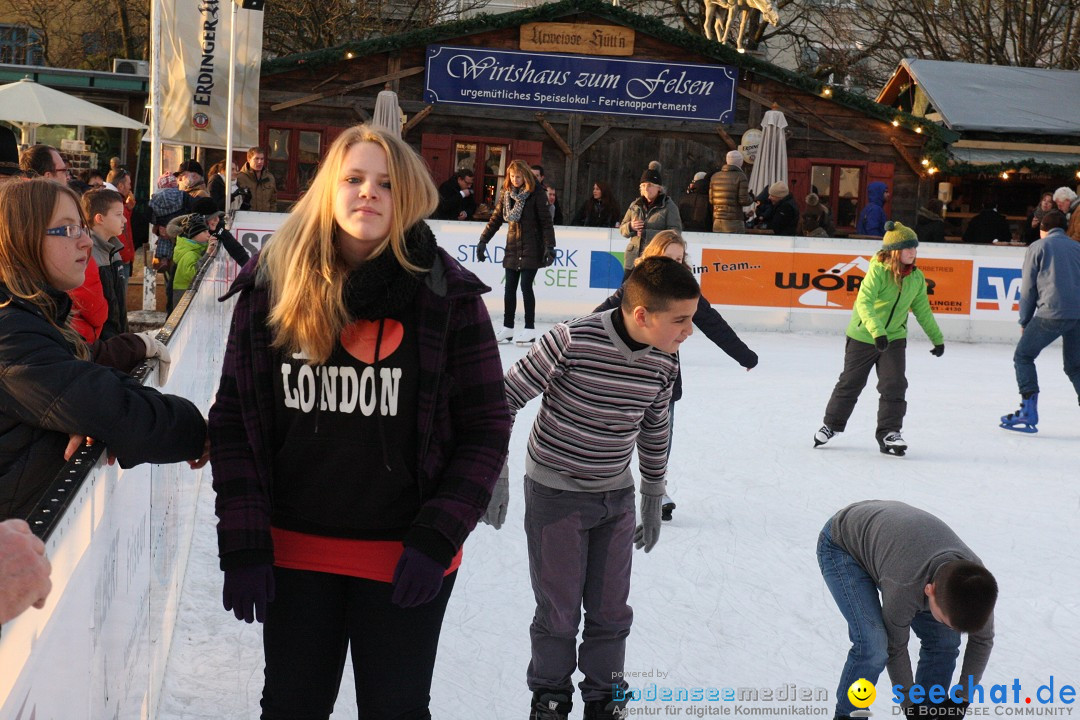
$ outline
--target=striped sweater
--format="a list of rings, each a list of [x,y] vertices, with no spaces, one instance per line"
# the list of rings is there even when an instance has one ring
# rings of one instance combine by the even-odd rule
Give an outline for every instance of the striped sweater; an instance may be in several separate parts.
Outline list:
[[[662,496],[665,490],[666,457],[669,440],[669,403],[678,368],[678,357],[650,347],[634,351],[617,335],[612,319],[613,310],[558,324],[535,343],[526,357],[517,362],[506,374],[507,401],[512,415],[538,394],[544,396],[529,439],[526,473],[534,481],[555,489],[591,492],[602,492],[634,486],[630,465],[635,442],[638,449],[641,477],[641,491],[643,495]]]

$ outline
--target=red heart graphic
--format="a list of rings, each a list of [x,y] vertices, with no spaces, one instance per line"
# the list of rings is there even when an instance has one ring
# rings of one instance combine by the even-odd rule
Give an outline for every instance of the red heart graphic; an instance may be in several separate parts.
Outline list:
[[[375,358],[375,349],[379,328],[379,321],[357,320],[346,326],[341,333],[341,342],[346,351],[356,359],[367,364],[374,364]],[[392,319],[384,319],[383,324],[383,333],[380,349],[380,360],[385,359],[394,353],[401,344],[403,337],[403,327],[400,322]]]

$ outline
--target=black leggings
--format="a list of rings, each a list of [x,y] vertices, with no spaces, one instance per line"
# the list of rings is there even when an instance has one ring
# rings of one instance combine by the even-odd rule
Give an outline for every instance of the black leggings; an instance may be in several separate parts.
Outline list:
[[[331,715],[341,682],[347,649],[351,648],[359,718],[363,720],[429,720],[430,687],[443,616],[457,573],[448,574],[438,595],[429,603],[405,610],[391,603],[392,584],[333,574],[274,567],[275,599],[269,606],[264,628],[265,682],[261,704],[263,720],[325,720]]]
[[[538,269],[525,269],[519,270],[505,269],[504,303],[504,327],[513,328],[516,311],[516,298],[519,279],[521,284],[524,312],[525,328],[530,329],[534,328],[535,318],[535,296],[533,290],[533,285]]]

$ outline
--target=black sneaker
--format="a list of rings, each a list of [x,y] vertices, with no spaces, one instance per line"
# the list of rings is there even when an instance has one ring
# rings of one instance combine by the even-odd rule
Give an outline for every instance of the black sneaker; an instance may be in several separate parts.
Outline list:
[[[568,720],[569,714],[572,708],[572,702],[569,694],[558,691],[541,690],[533,693],[531,709],[529,720]]]
[[[583,720],[620,720],[629,717],[629,712],[624,703],[600,700],[601,701],[586,701]]]

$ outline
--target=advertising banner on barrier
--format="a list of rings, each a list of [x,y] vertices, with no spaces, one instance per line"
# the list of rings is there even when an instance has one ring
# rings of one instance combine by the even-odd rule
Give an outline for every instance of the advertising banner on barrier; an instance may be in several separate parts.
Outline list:
[[[483,48],[431,45],[427,50],[425,102],[526,108],[540,110],[633,115],[637,117],[673,118],[724,123],[730,122],[734,111],[738,73],[733,66],[645,61],[552,53],[534,53]]]
[[[862,280],[870,265],[872,254],[831,254],[743,250],[720,248],[703,248],[699,275],[703,294],[712,304],[766,307],[852,309]],[[968,314],[970,310],[972,260],[928,259],[917,263],[927,277],[931,306],[935,313]]]

